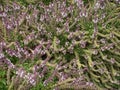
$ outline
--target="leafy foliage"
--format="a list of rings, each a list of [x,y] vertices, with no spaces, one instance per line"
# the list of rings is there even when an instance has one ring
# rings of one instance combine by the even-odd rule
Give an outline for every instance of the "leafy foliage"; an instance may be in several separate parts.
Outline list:
[[[80,90],[84,89],[88,90],[97,90],[112,89],[116,90],[120,89],[120,28],[120,1],[116,0],[55,0],[0,0],[0,89],[3,90],[54,90]]]

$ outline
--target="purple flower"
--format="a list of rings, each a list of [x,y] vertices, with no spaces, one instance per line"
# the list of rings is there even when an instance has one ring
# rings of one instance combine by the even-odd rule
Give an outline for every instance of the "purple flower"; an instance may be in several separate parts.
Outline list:
[[[2,11],[0,11],[0,17],[6,17],[7,15],[8,14]]]
[[[111,58],[110,61],[113,65],[115,62],[116,62],[114,58]]]
[[[25,76],[26,72],[21,68],[20,69],[16,71],[16,73],[19,77],[23,78]]]
[[[0,59],[1,59],[5,57],[3,53],[0,53]]]
[[[8,67],[11,68],[15,68],[15,66],[10,60],[6,58],[5,60],[4,58],[5,65],[6,63]]]
[[[84,41],[80,41],[80,45],[83,49],[84,48],[86,47],[86,42]]]
[[[83,5],[83,1],[81,0],[75,0],[75,2],[79,8],[80,10]]]
[[[14,10],[19,10],[20,8],[20,7],[17,3],[13,3],[13,6]]]

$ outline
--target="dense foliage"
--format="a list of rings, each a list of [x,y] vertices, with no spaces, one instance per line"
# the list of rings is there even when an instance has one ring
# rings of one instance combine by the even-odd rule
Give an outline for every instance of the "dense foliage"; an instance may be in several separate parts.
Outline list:
[[[0,0],[0,90],[62,90],[83,90],[81,89],[90,90],[116,90],[120,89],[120,0],[47,0],[43,1],[35,0],[22,0],[18,1],[12,0]]]

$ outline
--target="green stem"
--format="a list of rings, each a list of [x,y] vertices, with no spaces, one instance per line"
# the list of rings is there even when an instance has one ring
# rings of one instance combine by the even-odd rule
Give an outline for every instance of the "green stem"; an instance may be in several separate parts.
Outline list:
[[[24,85],[26,81],[24,80],[20,86],[19,85],[18,90],[23,90],[21,89],[25,86],[22,85]]]
[[[12,78],[12,81],[9,87],[8,86],[8,90],[13,90],[14,80],[14,75]]]

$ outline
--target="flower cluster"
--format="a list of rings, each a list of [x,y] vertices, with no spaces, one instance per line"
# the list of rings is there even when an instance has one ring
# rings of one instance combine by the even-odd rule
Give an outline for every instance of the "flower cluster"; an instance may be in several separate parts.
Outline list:
[[[24,81],[19,81],[17,89],[22,90],[27,90],[37,85],[41,82],[45,88],[46,87],[53,88],[57,90],[72,88],[76,90],[80,88],[92,88],[92,90],[102,89],[116,89],[120,88],[114,86],[119,86],[120,83],[118,79],[120,76],[120,45],[120,39],[119,20],[119,0],[114,0],[112,3],[111,0],[88,0],[87,4],[84,0],[72,0],[72,3],[68,0],[54,0],[46,5],[41,1],[37,3],[31,4],[24,6],[19,3],[15,2],[8,2],[9,4],[4,5],[0,4],[0,32],[4,36],[0,40],[0,64],[6,65],[8,68],[5,70],[12,69],[13,76],[7,74],[7,79],[12,81],[13,77],[18,77]],[[16,87],[16,85],[8,84],[9,89]],[[53,85],[50,86],[49,85],[52,81]],[[15,84],[15,79],[13,81]]]

